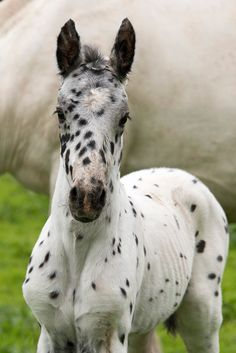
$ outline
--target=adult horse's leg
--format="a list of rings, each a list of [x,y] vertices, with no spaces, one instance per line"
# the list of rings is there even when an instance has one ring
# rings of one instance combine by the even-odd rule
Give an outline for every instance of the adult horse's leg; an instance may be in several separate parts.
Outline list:
[[[149,333],[141,335],[135,334],[131,334],[129,337],[129,344],[128,353],[161,353],[161,349],[159,340],[155,333],[155,329],[149,332]]]

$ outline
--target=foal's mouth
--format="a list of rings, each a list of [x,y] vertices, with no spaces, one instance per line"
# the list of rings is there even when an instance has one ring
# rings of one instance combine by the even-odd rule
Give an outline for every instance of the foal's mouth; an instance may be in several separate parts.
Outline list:
[[[77,221],[84,223],[89,223],[94,221],[99,218],[100,214],[98,215],[92,216],[94,217],[89,217],[74,215],[72,213],[72,217]]]

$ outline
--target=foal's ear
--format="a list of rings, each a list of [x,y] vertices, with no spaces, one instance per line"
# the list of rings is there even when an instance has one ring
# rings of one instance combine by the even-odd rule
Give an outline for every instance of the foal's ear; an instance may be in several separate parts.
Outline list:
[[[116,37],[114,45],[112,49],[110,59],[111,65],[120,78],[120,79],[124,79],[129,72],[130,72],[133,61],[135,50],[135,32],[133,27],[130,21],[126,17],[122,22]]]
[[[81,49],[80,38],[76,30],[74,21],[70,19],[71,20],[67,21],[61,29],[60,33],[57,39],[57,47],[56,54],[58,66],[62,75],[65,76],[68,74],[80,64],[81,60]]]

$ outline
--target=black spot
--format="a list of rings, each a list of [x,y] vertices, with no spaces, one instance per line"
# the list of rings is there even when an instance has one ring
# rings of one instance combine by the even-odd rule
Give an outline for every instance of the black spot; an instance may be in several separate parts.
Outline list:
[[[159,187],[159,185],[158,184],[154,184],[154,186]]]
[[[75,136],[79,136],[80,134],[80,130],[78,130],[75,134]]]
[[[30,256],[29,260],[29,264],[31,264],[32,258],[32,256]]]
[[[144,218],[144,214],[142,213],[141,212],[141,217]]]
[[[74,288],[72,296],[73,304],[75,301],[75,296],[76,290]]]
[[[78,122],[79,126],[84,126],[88,124],[86,123],[88,123],[86,119],[80,119]]]
[[[183,254],[181,252],[180,254],[180,258],[183,258]]]
[[[108,261],[107,256],[104,261],[106,264]]]
[[[195,205],[197,204],[192,204],[190,209],[192,213],[193,212],[194,212],[197,206]]]
[[[50,256],[50,252],[47,252],[46,256],[45,254],[44,262],[47,262],[48,261]]]
[[[52,299],[56,299],[59,295],[59,292],[57,291],[53,291],[49,293],[49,297]]]
[[[200,240],[196,246],[197,252],[199,253],[203,253],[206,245],[206,242],[204,240]]]
[[[145,195],[145,196],[151,199],[153,199],[151,198],[153,197],[148,194]]]
[[[168,277],[166,280],[165,278],[165,282],[168,283],[169,281]]]
[[[174,306],[175,307],[179,304],[177,303],[175,303]]]
[[[53,279],[56,277],[56,271],[52,272],[48,277],[50,277],[48,278],[52,280]]]
[[[100,109],[96,114],[98,115],[96,116],[102,116],[104,113],[104,109]]]
[[[217,298],[219,294],[219,292],[217,291],[215,291],[214,294]]]
[[[115,143],[119,142],[118,141],[118,134],[116,134],[115,137]]]
[[[132,313],[133,305],[131,302],[129,306],[130,310],[130,315]]]
[[[116,101],[115,97],[111,95],[110,98],[111,102],[113,103],[117,102]]]
[[[39,244],[40,247],[43,243],[45,241],[43,240],[42,240]]]
[[[25,280],[25,284],[29,282],[30,278],[28,278]]]
[[[76,105],[80,102],[79,101],[72,99],[70,99],[71,102]]]
[[[126,286],[129,287],[130,285],[129,281],[130,280],[126,279]]]
[[[32,265],[29,269],[28,273],[31,273],[33,271],[33,267]]]
[[[222,262],[223,261],[223,257],[220,255],[217,256],[217,261]]]
[[[112,246],[116,245],[115,244],[115,240],[116,241],[114,237],[113,236],[112,242]]]
[[[88,150],[86,149],[88,148],[84,147],[80,150],[79,154],[79,158],[80,157],[85,154],[85,152]]]
[[[78,151],[80,149],[81,145],[80,141],[75,147],[75,151]]]
[[[137,215],[137,213],[135,209],[133,207],[132,210],[135,218]]]
[[[76,97],[79,97],[80,96],[82,92],[80,91],[79,90],[76,94]]]
[[[110,145],[111,154],[113,155],[114,151],[114,144],[111,140]]]
[[[192,181],[195,185],[198,181],[197,179],[193,179]]]
[[[80,116],[78,115],[80,114],[75,114],[73,118],[73,120],[78,120]]]
[[[105,156],[103,150],[100,149],[99,152],[101,157],[104,164],[106,164],[106,161]]]
[[[227,235],[229,232],[228,224],[227,226],[226,224],[224,228],[226,233]]]
[[[136,234],[134,234],[136,245],[137,247],[139,242],[138,239],[138,238]]]
[[[153,300],[153,298],[151,296],[149,299],[149,302],[152,302]]]
[[[162,289],[161,288],[160,293],[164,293],[164,290]]]
[[[121,287],[120,288],[121,292],[124,297],[127,297],[127,294],[125,289]]]
[[[87,157],[83,159],[83,165],[85,166],[91,163],[91,161],[89,157]]]
[[[146,249],[144,245],[143,249],[145,257],[146,255]]]
[[[65,160],[66,174],[70,173],[69,172],[69,163],[70,149],[68,149],[65,156]]]
[[[50,237],[50,232],[48,232],[47,236]]]
[[[135,185],[133,185],[133,189],[137,189],[137,186]]]
[[[200,234],[199,233],[198,229],[195,233],[195,237],[196,237]]]
[[[66,143],[65,143],[61,145],[61,155],[62,157],[66,149],[67,145]]]
[[[76,235],[76,239],[79,240],[81,240],[85,237],[83,235],[79,233],[79,234]]]
[[[44,262],[42,262],[39,266],[39,268],[42,268],[44,266]]]
[[[216,274],[214,273],[210,273],[208,276],[209,280],[210,278],[211,280],[216,278]]]
[[[93,150],[94,150],[96,146],[96,142],[93,140],[92,140],[87,144],[87,148],[88,147]]]
[[[125,339],[125,334],[121,334],[123,335],[119,336],[119,339],[123,346]]]
[[[93,281],[91,284],[91,285],[94,290],[96,290],[96,285]]]
[[[150,270],[150,266],[151,267],[149,262],[148,261],[147,268],[149,270]]]
[[[115,256],[116,254],[115,250],[113,250],[112,255]]]
[[[68,111],[71,112],[74,110],[75,106],[76,105],[70,104],[68,107]]]
[[[90,138],[93,134],[93,132],[91,131],[87,131],[84,136],[85,140],[86,139]]]
[[[71,166],[69,167],[70,171],[71,179],[72,177],[73,171],[73,167]]]

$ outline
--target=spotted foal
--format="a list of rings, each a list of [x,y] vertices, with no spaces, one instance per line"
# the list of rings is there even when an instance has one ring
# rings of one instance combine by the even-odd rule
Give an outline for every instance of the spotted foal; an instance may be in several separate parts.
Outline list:
[[[131,23],[126,19],[122,22],[109,58],[105,58],[96,50],[87,46],[81,47],[80,38],[71,19],[66,23],[59,34],[57,45],[57,61],[63,80],[59,93],[57,111],[60,131],[61,153],[60,166],[50,215],[33,250],[23,287],[24,297],[42,327],[37,352],[42,353],[134,353],[155,352],[149,341],[157,324],[165,321],[170,331],[177,330],[182,337],[189,353],[219,353],[218,333],[222,320],[221,308],[222,303],[220,286],[228,248],[228,231],[226,218],[222,209],[208,189],[198,180],[184,171],[166,168],[137,171],[120,179],[119,169],[122,155],[122,137],[129,115],[127,97],[124,84],[132,65],[135,48],[135,34]]]

